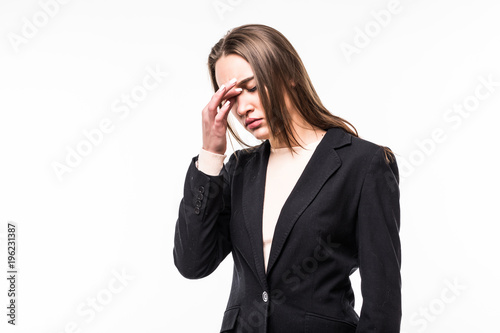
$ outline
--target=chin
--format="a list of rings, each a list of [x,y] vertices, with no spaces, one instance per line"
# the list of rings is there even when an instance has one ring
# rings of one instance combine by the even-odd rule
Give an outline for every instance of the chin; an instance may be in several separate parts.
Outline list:
[[[264,140],[269,139],[269,132],[267,128],[268,127],[260,127],[250,132],[256,139],[260,140]]]

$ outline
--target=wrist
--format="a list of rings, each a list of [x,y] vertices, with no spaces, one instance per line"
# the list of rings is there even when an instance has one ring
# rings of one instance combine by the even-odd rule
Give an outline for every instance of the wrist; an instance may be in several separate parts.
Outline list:
[[[202,148],[198,156],[197,166],[199,170],[203,172],[208,175],[215,176],[219,174],[223,166],[224,160],[226,155],[211,152],[206,150]]]
[[[204,146],[202,146],[202,150],[203,150],[209,153],[219,155],[225,155],[225,149],[223,150],[218,149],[208,148]]]

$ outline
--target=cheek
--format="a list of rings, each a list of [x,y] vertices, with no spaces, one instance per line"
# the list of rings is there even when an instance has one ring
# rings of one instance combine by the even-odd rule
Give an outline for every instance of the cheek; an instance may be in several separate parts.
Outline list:
[[[243,118],[239,115],[238,114],[236,111],[237,110],[237,106],[233,106],[233,107],[230,111],[230,112],[233,116],[238,122],[243,124]]]
[[[264,112],[262,104],[260,99],[257,95],[253,101],[254,105],[263,113]]]

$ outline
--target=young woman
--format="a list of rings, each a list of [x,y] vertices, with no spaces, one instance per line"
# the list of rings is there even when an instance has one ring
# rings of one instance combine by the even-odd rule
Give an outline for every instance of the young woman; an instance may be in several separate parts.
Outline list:
[[[187,174],[175,232],[174,257],[175,265],[184,277],[192,279],[202,278],[211,274],[228,254],[232,252],[234,271],[231,291],[220,332],[354,333],[368,332],[391,333],[400,331],[401,312],[399,176],[396,160],[391,150],[360,138],[352,125],[343,119],[333,115],[323,106],[295,49],[281,33],[265,25],[245,25],[233,29],[214,46],[209,57],[208,65],[215,94],[202,112],[203,144],[200,154],[193,158]],[[224,166],[227,128],[240,143],[244,143],[227,121],[230,112],[254,137],[263,141],[260,145],[235,151]],[[363,302],[359,316],[354,310],[354,296],[349,277],[359,267]]]

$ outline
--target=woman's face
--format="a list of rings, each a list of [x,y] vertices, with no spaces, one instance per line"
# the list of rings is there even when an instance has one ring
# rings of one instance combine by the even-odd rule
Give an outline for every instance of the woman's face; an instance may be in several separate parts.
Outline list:
[[[216,63],[215,68],[216,81],[219,87],[236,77],[237,81],[235,88],[242,88],[242,92],[236,96],[231,111],[246,130],[252,134],[256,139],[263,140],[269,139],[270,133],[265,116],[257,90],[253,72],[249,63],[244,59],[237,55],[231,54],[220,58]]]

